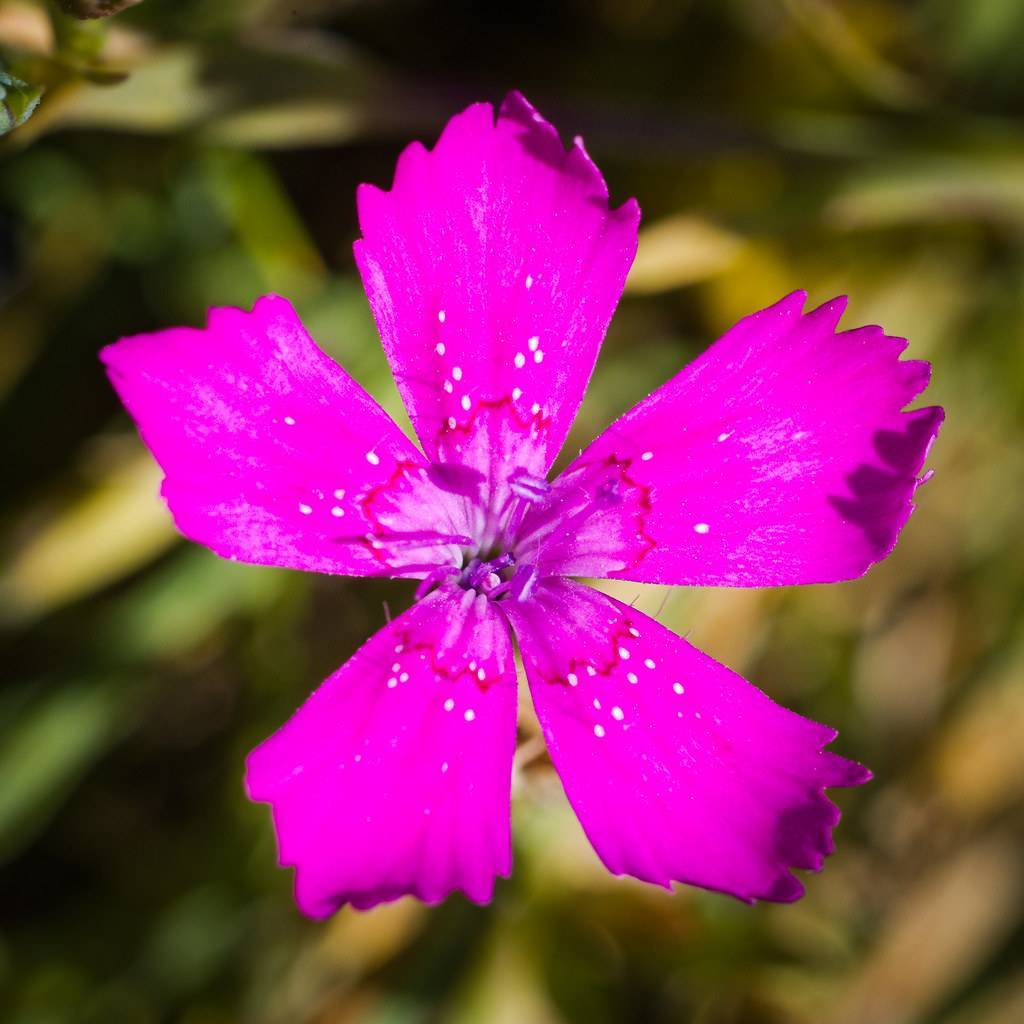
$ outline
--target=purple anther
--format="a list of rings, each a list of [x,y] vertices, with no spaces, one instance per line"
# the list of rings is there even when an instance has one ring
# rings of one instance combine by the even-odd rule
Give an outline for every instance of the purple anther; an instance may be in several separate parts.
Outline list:
[[[529,502],[534,503],[543,499],[551,489],[551,485],[544,479],[531,476],[523,472],[512,477],[509,482],[510,490],[519,497]]]
[[[440,489],[472,499],[479,499],[481,487],[485,479],[484,474],[474,468],[456,464],[442,463],[435,462],[430,465],[427,471],[428,478]]]
[[[479,559],[475,558],[462,570],[461,585],[468,589],[475,589],[482,581],[489,571],[488,566]]]
[[[507,552],[487,563],[490,570],[496,573],[505,568],[515,563],[515,557],[511,553]]]
[[[453,566],[438,566],[433,569],[418,585],[415,592],[415,600],[418,601],[424,597],[437,585],[446,577],[458,574],[459,570]]]
[[[510,590],[512,598],[518,601],[527,599],[532,592],[536,581],[536,573],[533,567],[528,565],[519,565],[511,581]]]

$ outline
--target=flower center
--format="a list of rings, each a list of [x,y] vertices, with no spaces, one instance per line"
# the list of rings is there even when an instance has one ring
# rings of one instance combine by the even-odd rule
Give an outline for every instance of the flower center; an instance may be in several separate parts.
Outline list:
[[[466,527],[466,542],[471,535],[475,540],[462,547],[461,564],[438,565],[422,579],[416,593],[417,601],[436,587],[456,588],[483,596],[490,600],[524,600],[532,594],[537,574],[529,554],[524,559],[519,536],[524,517],[531,508],[544,501],[552,486],[545,480],[518,469],[498,487],[499,499],[490,501],[482,500],[483,474],[473,468],[451,463],[437,463],[430,468],[431,480],[442,489],[465,498],[476,524]]]
[[[523,600],[530,596],[537,577],[533,566],[517,560],[513,553],[506,551],[498,553],[491,552],[487,557],[473,557],[458,574],[455,583],[460,589],[486,596],[489,600]]]
[[[504,593],[515,574],[515,558],[511,553],[506,552],[485,560],[478,557],[473,557],[462,570],[456,584],[464,590],[471,590],[491,596],[501,596],[497,592]]]
[[[454,566],[439,566],[421,581],[415,594],[418,601],[437,586],[453,586],[465,591],[482,595],[491,600],[523,600],[531,595],[536,578],[536,573],[532,566],[517,561],[512,552],[491,552],[485,557],[474,556],[460,569]]]

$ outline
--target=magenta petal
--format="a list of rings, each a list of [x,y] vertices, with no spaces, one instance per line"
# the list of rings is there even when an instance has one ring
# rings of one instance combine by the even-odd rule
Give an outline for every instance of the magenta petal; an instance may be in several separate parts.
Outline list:
[[[571,802],[593,846],[609,870],[663,886],[679,881],[729,893],[741,899],[795,900],[804,890],[789,869],[819,870],[832,847],[831,831],[839,819],[839,811],[823,794],[824,787],[857,785],[871,777],[864,767],[821,749],[836,732],[779,707],[752,685],[644,615],[586,586],[549,578],[538,587],[533,601],[505,604],[518,638],[533,698],[552,758]]]
[[[378,405],[311,340],[287,300],[268,295],[250,313],[228,308],[211,310],[206,329],[177,328],[124,339],[101,352],[112,382],[166,475],[162,490],[181,532],[228,558],[322,572],[363,575],[400,573],[405,567],[455,561],[465,532],[460,503],[429,480],[427,462]]]
[[[246,784],[251,799],[272,803],[281,864],[296,867],[295,892],[300,910],[312,917],[326,917],[347,902],[361,909],[408,894],[433,903],[458,889],[480,904],[490,899],[495,877],[510,873],[510,780],[515,741],[516,694],[515,671],[507,625],[491,604],[468,591],[437,591],[381,630],[309,698],[290,721],[248,756]]]
[[[356,258],[396,380],[427,456],[445,462],[459,462],[479,470],[491,485],[484,498],[494,510],[508,498],[505,482],[515,469],[542,478],[558,452],[576,412],[636,249],[639,210],[633,200],[611,211],[606,184],[578,138],[566,152],[556,132],[518,93],[511,93],[496,118],[489,104],[476,104],[450,120],[432,151],[414,143],[401,154],[390,193],[365,184],[357,193],[362,239],[355,244]]]
[[[520,551],[548,574],[603,576],[672,584],[765,586],[836,581],[856,577],[889,553],[910,514],[923,463],[944,415],[938,407],[901,412],[928,384],[929,364],[898,359],[906,343],[872,326],[835,334],[846,300],[837,300],[803,315],[804,293],[796,293],[740,322],[693,363],[626,414],[595,441],[561,474],[546,505],[536,507],[522,525]]]

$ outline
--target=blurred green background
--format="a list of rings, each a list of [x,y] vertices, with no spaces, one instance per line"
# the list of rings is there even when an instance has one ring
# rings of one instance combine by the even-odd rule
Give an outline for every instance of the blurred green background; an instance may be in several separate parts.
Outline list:
[[[578,1021],[1014,1024],[1024,1019],[1024,344],[1024,6],[1017,0],[691,0],[485,3],[405,0],[146,0],[104,21],[77,21],[31,0],[0,2],[6,125],[0,158],[0,1020],[15,1022],[322,1022],[554,1024]],[[318,577],[223,562],[179,539],[156,495],[159,475],[100,372],[96,350],[120,335],[202,320],[208,304],[247,304],[271,289],[295,300],[315,337],[394,412],[398,403],[350,257],[357,183],[387,184],[400,146],[415,137],[432,143],[446,117],[475,99],[495,100],[518,86],[569,136],[582,132],[619,201],[636,194],[645,213],[640,253],[570,445],[581,444],[741,316],[801,286],[817,301],[848,291],[847,326],[878,321],[936,367],[928,400],[946,405],[949,420],[930,460],[936,471],[894,555],[860,582],[771,592],[614,587],[794,709],[840,728],[836,749],[873,767],[875,782],[837,797],[845,811],[834,856],[798,905],[752,907],[690,889],[674,895],[606,875],[584,840],[525,714],[514,786],[515,873],[485,909],[455,897],[435,909],[408,901],[311,924],[292,908],[289,875],[276,869],[268,810],[243,798],[242,758],[380,623],[411,600],[409,585]]]

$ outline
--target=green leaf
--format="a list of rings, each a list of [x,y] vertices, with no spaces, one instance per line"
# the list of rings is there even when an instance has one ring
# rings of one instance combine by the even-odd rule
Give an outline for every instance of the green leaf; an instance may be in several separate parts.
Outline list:
[[[0,792],[0,862],[7,860],[25,846],[59,808],[77,780],[114,740],[126,705],[117,688],[94,683],[73,685],[53,692],[21,714],[0,737],[0,776],[5,780]]]
[[[148,564],[178,539],[171,518],[158,494],[163,474],[148,452],[138,451],[133,456],[113,467],[89,492],[60,509],[26,538],[0,576],[0,622],[9,625],[28,621],[96,591]]]
[[[191,547],[184,550],[155,574],[131,588],[117,601],[98,626],[95,634],[97,651],[116,651],[119,658],[138,659],[179,657],[196,647],[219,629],[233,616],[265,614],[289,586],[295,586],[296,574],[261,566],[252,566],[226,561],[199,547]]]
[[[33,86],[0,69],[0,135],[4,135],[23,124],[35,111],[41,99],[43,90],[41,86]]]

